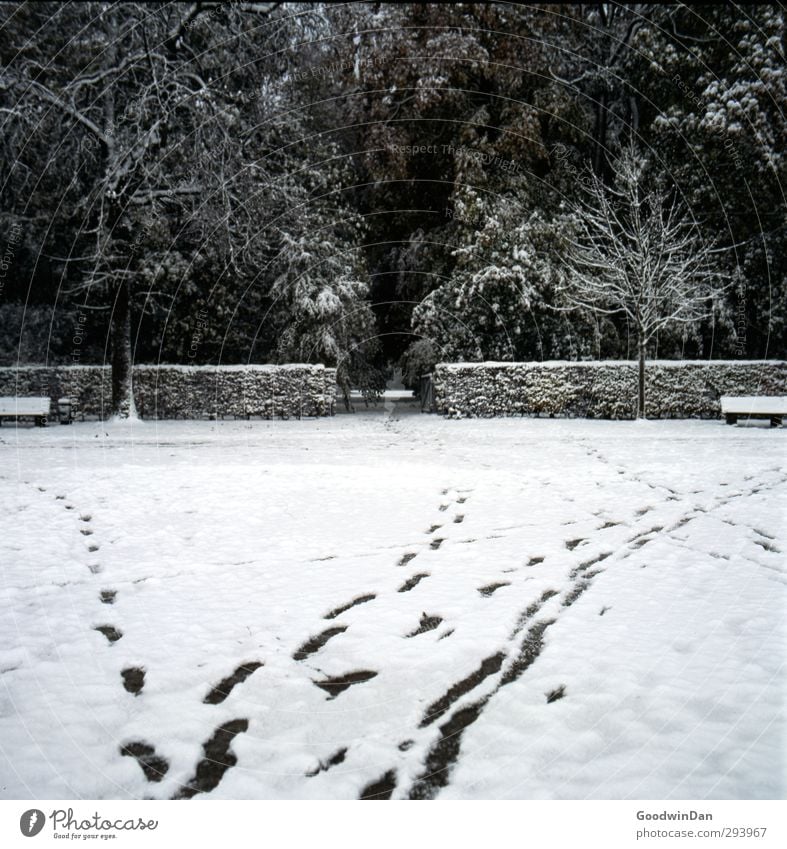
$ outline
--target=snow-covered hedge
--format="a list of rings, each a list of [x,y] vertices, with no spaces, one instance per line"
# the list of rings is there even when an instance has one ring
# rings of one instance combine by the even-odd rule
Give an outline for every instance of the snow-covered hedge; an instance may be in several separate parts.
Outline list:
[[[636,412],[638,365],[633,361],[555,362],[438,364],[433,377],[436,412],[455,417],[483,417],[537,414],[608,418],[633,418]],[[673,418],[716,417],[720,415],[719,395],[787,395],[787,363],[780,361],[649,361],[646,366],[646,411],[648,416]]]
[[[319,365],[299,365],[270,365],[224,366],[138,365],[133,368],[134,397],[138,413],[145,418],[188,418],[261,416],[267,418],[313,417],[332,414],[335,390],[335,370]],[[23,366],[0,368],[0,396],[21,396],[48,395],[54,400],[67,395],[76,403],[79,415],[106,418],[110,413],[111,391],[111,375],[109,366]]]

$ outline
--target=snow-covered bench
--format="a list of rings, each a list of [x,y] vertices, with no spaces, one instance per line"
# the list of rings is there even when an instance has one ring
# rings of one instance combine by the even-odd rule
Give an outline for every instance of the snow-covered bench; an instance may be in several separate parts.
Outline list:
[[[772,428],[782,424],[782,417],[787,415],[787,396],[722,396],[720,400],[722,412],[726,419],[727,424],[734,425],[739,418],[769,419]]]
[[[49,397],[27,397],[11,396],[9,397],[0,397],[0,425],[3,418],[11,418],[32,417],[36,425],[42,427],[46,425],[50,410],[51,402]]]

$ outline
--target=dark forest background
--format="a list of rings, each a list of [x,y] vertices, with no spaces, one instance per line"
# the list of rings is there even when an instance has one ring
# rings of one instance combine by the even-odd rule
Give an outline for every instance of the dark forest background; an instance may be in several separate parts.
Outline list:
[[[647,180],[664,184],[683,201],[704,237],[723,248],[722,270],[733,282],[706,322],[662,333],[652,344],[649,357],[781,358],[787,354],[787,242],[784,199],[785,79],[783,10],[778,6],[589,4],[542,6],[511,4],[0,3],[0,122],[2,126],[0,189],[0,363],[102,363],[125,352],[138,362],[220,363],[317,362],[336,364],[357,385],[375,385],[394,362],[412,379],[439,360],[522,360],[633,357],[632,337],[623,318],[554,310],[562,220],[588,170],[611,183],[617,154],[629,144],[640,153]]]

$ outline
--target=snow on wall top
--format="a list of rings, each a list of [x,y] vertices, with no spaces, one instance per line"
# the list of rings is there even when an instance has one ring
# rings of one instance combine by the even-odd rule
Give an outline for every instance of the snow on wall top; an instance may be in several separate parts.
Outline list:
[[[630,366],[635,367],[639,364],[637,360],[596,360],[580,361],[552,360],[550,361],[525,361],[517,362],[499,361],[456,363],[437,363],[436,368],[449,370],[495,368],[539,368],[572,367],[581,366],[585,367]],[[683,368],[687,366],[708,367],[727,365],[787,365],[786,361],[774,360],[647,360],[646,368],[651,366]]]
[[[306,369],[317,370],[324,370],[328,368],[322,364],[248,364],[195,365],[183,364],[151,363],[135,363],[133,368],[158,368],[185,372],[206,371],[220,372],[229,371],[266,371]],[[42,370],[46,369],[69,370],[80,370],[111,369],[110,364],[57,364],[49,365],[34,364],[30,365],[8,366],[0,367],[4,370]]]

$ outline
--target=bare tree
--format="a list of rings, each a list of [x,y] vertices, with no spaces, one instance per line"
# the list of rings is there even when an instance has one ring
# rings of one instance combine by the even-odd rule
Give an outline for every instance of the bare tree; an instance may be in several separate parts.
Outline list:
[[[674,194],[661,186],[645,187],[646,162],[630,145],[613,164],[614,184],[608,187],[590,171],[582,181],[578,200],[573,204],[568,217],[562,257],[565,266],[557,293],[565,309],[586,309],[598,315],[624,315],[636,332],[639,364],[638,397],[638,417],[645,418],[645,363],[648,344],[661,329],[683,325],[695,325],[709,316],[715,299],[727,288],[713,262],[717,251],[703,236]]]

